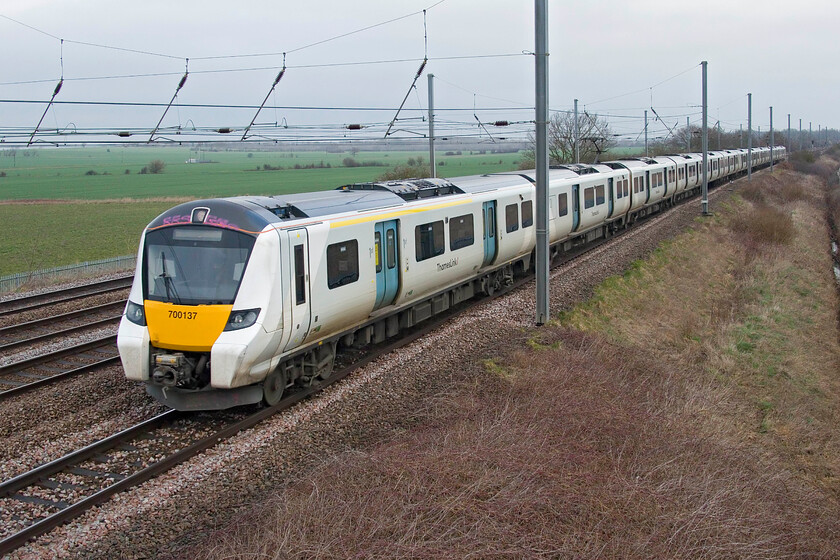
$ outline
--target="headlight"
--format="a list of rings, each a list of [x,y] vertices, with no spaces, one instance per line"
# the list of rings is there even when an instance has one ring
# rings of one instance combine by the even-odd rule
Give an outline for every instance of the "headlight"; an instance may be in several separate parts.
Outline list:
[[[260,312],[260,309],[249,309],[251,310],[232,311],[228,321],[223,331],[231,331],[246,328],[252,326],[256,321]]]
[[[129,300],[127,304],[125,315],[128,320],[140,326],[146,326],[146,322],[144,310],[144,306],[136,304]]]

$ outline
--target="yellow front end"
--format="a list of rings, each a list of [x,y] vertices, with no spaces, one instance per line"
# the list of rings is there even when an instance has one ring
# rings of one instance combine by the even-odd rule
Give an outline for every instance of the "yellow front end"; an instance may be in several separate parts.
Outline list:
[[[233,305],[203,305],[187,306],[149,300],[145,300],[144,305],[151,345],[157,348],[190,352],[210,352],[214,344],[223,331],[231,313]]]

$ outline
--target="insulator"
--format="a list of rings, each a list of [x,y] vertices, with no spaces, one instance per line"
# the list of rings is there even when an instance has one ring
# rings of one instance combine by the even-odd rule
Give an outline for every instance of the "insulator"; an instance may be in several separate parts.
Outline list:
[[[347,125],[345,128],[349,130],[360,130],[363,128],[361,124],[349,124],[351,125]]]
[[[62,87],[63,83],[63,77],[58,83],[55,88],[53,95],[54,98],[57,94],[58,94]]]
[[[129,137],[132,135],[130,132],[126,131],[122,131],[117,134],[117,135],[124,138]]]
[[[499,127],[504,126],[508,126],[510,125],[509,121],[503,120],[499,121],[495,121],[493,125]]]
[[[224,134],[230,133],[234,130],[232,128],[226,127],[225,128],[221,128],[216,130],[216,132]]]
[[[177,88],[179,90],[183,87],[187,79],[188,75],[186,72],[180,81],[179,84]]]
[[[276,86],[282,78],[286,70],[284,67],[278,74],[275,79],[273,85]]]

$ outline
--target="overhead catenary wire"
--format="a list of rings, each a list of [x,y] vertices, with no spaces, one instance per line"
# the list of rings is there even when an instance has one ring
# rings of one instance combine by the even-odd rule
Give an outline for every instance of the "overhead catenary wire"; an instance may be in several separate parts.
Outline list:
[[[701,64],[697,64],[681,72],[654,84],[650,86],[629,92],[587,103],[584,106],[586,107],[604,102],[613,100],[651,90],[683,75],[698,68]]]
[[[144,55],[181,60],[188,58],[195,60],[208,60],[229,59],[263,57],[278,56],[301,51],[307,49],[386,25],[421,14],[425,16],[426,12],[445,2],[447,0],[440,0],[424,9],[416,11],[384,21],[367,26],[280,52],[237,54],[206,56],[188,56],[155,52],[147,50],[129,48],[63,38],[26,23],[0,13],[0,18],[7,20],[54,39],[80,45]]]
[[[392,64],[414,62],[422,62],[423,59],[414,58],[406,59],[390,59],[313,64],[287,65],[286,69],[312,69],[346,67],[387,64]],[[97,76],[67,77],[65,81],[84,81],[130,79],[175,76],[182,73],[171,71],[169,72],[161,72]],[[470,60],[519,57],[525,56],[521,53],[499,53],[497,54],[475,55],[467,55],[432,57],[427,58],[427,62],[443,61]],[[277,66],[261,66],[259,67],[232,68],[201,70],[192,70],[191,75],[247,72],[256,72],[270,70],[276,70]],[[52,79],[25,80],[4,82],[0,82],[0,86],[32,85],[52,82]]]

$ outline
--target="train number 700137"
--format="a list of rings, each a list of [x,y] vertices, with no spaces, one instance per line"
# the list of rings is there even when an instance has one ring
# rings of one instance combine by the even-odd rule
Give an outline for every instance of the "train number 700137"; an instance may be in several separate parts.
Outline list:
[[[197,312],[187,311],[173,310],[169,310],[169,318],[174,319],[184,319],[189,320],[196,319],[197,315]]]

